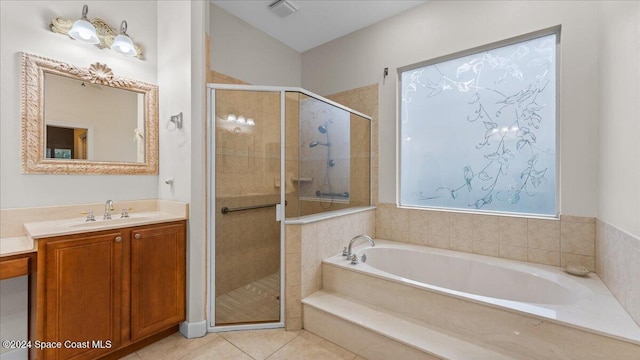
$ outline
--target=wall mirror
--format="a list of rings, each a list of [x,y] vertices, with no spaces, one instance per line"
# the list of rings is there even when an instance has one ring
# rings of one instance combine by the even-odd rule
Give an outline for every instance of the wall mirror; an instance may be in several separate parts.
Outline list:
[[[29,54],[22,53],[22,173],[79,174],[158,174],[158,87],[144,82],[118,77],[104,64],[94,63],[88,69]]]

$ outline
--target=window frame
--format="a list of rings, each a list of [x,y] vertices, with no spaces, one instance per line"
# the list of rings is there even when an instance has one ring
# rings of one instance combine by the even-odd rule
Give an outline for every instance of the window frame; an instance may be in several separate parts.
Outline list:
[[[398,208],[464,213],[484,215],[497,215],[519,217],[549,219],[559,219],[561,206],[561,151],[560,135],[561,109],[560,99],[562,94],[561,87],[561,25],[555,26],[520,35],[437,57],[396,68],[396,134],[395,138],[396,144],[396,204]],[[555,84],[556,98],[555,104],[556,108],[555,115],[555,163],[556,171],[555,214],[548,215],[531,213],[512,212],[469,208],[467,209],[430,206],[407,205],[402,203],[401,194],[401,189],[402,129],[402,74],[405,72],[455,59],[480,53],[554,34],[556,35]]]

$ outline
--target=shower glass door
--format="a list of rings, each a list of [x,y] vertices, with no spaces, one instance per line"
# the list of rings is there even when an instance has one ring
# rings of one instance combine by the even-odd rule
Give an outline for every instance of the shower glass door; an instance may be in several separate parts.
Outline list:
[[[276,323],[281,321],[281,222],[276,220],[277,204],[282,203],[281,186],[281,91],[227,90],[217,89],[212,91],[214,114],[213,148],[215,175],[213,193],[215,197],[211,215],[215,220],[213,288],[213,327],[221,326],[266,323]]]

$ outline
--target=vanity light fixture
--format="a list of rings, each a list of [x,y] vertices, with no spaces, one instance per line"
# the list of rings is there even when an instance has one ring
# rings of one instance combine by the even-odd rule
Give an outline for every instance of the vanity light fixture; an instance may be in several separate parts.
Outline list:
[[[114,39],[113,43],[111,46],[112,50],[126,56],[135,56],[137,53],[133,42],[130,37],[126,34],[127,24],[126,20],[121,21],[120,33]]]
[[[87,19],[88,6],[84,4],[81,18],[76,21],[59,17],[52,19],[50,26],[52,32],[68,35],[72,38],[85,43],[94,44],[100,48],[109,48],[118,53],[127,56],[133,56],[142,59],[143,57],[141,46],[135,43],[127,33],[127,22],[123,20],[120,25],[119,31],[108,24],[103,20],[97,18],[91,19]]]
[[[97,35],[95,26],[87,19],[88,7],[85,3],[82,10],[82,17],[74,22],[72,27],[68,34],[72,38],[79,41],[91,44],[98,44],[100,41]]]

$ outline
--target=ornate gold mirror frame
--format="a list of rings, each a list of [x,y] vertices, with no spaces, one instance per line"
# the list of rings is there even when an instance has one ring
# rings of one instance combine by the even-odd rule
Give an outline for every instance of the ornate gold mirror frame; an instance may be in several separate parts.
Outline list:
[[[21,95],[22,145],[21,151],[22,155],[21,172],[27,174],[39,173],[54,174],[89,174],[138,175],[143,174],[158,175],[158,86],[138,81],[115,76],[108,66],[98,63],[93,64],[88,68],[83,68],[30,54],[22,53]],[[108,86],[140,93],[144,95],[144,114],[145,132],[144,137],[145,161],[139,163],[81,160],[49,159],[45,158],[44,85],[44,76],[45,72],[85,81],[90,83]],[[131,139],[122,139],[123,142]]]

